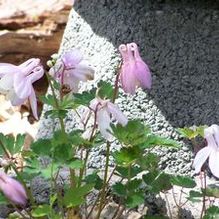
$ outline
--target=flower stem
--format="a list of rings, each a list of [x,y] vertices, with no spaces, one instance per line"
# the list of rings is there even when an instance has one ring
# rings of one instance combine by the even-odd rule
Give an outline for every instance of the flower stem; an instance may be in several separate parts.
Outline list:
[[[105,196],[106,189],[108,185],[107,177],[108,175],[109,162],[110,148],[110,144],[107,140],[106,151],[106,161],[105,165],[104,178],[103,184],[101,192],[100,201],[98,213],[96,219],[99,219],[100,218],[101,210],[102,212],[102,207],[105,201],[105,198],[106,194]]]
[[[80,187],[83,177],[84,173],[86,168],[87,162],[89,155],[90,150],[88,149],[87,148],[86,153],[83,166],[80,170],[79,180],[78,183],[78,187]]]
[[[204,170],[203,172],[203,178],[202,175],[201,176],[202,172],[200,173],[201,181],[203,182],[201,182],[203,186],[203,196],[202,207],[200,219],[202,219],[204,215],[206,209],[206,205],[205,201],[206,197],[206,174]],[[204,182],[202,181],[204,178]]]
[[[55,103],[55,106],[56,110],[60,110],[59,103],[56,97],[55,90],[51,81],[48,75],[48,73],[46,74],[48,79],[48,80],[52,93]],[[60,123],[61,129],[64,135],[66,135],[64,122],[62,118],[59,116],[58,118]]]
[[[121,68],[121,64],[119,64],[117,70],[117,72],[114,86],[114,88],[115,86],[113,95],[112,99],[112,103],[114,103],[118,93],[119,88],[118,84],[119,82],[119,78],[120,74],[119,69]]]
[[[54,98],[55,103],[55,107],[58,111],[60,110],[60,106],[57,98],[56,97],[55,90],[51,81],[48,74],[46,74],[48,79],[49,84],[51,88],[52,94]],[[69,168],[70,174],[70,182],[71,188],[74,188],[76,185],[76,181],[75,170],[71,168]],[[68,137],[65,130],[65,125],[62,117],[58,116],[59,122],[60,122],[61,130],[64,136],[63,136],[67,143]],[[76,210],[78,209],[74,208],[69,208],[67,214],[67,218],[72,218]],[[62,98],[62,93],[60,93],[60,98]]]

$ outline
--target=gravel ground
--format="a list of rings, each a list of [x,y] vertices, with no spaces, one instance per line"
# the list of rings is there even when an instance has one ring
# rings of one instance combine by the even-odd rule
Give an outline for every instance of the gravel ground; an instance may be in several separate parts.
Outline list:
[[[86,56],[96,68],[95,80],[82,85],[82,89],[89,89],[101,79],[113,82],[115,71],[120,59],[117,48],[122,43],[135,42],[139,45],[142,57],[148,64],[151,70],[153,78],[153,86],[150,92],[139,90],[135,96],[127,96],[124,92],[117,102],[126,115],[130,118],[139,118],[150,126],[154,132],[173,138],[182,142],[182,149],[177,151],[173,150],[157,150],[161,157],[161,166],[171,171],[185,174],[191,172],[192,155],[187,144],[182,141],[175,129],[179,127],[219,123],[219,75],[217,71],[217,58],[218,44],[216,44],[218,29],[218,14],[217,1],[168,1],[138,0],[134,2],[130,0],[88,0],[75,1],[75,7],[71,12],[61,45],[60,54],[72,48],[78,48],[83,51]],[[104,146],[92,152],[89,165],[98,168],[103,166],[104,156]],[[47,137],[51,135],[53,122],[48,119],[42,118],[38,137]],[[70,114],[66,121],[69,131],[75,126],[77,120],[75,114]],[[118,147],[115,143],[114,148]]]

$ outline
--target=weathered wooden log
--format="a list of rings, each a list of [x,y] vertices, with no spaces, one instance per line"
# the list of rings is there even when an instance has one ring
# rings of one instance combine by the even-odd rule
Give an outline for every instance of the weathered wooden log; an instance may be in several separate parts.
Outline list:
[[[37,57],[41,58],[44,64],[51,54],[55,53],[58,49],[68,17],[71,6],[71,1],[67,1],[63,0],[59,1],[55,0],[44,1],[40,0],[39,1],[27,0],[23,1],[19,0],[11,7],[11,1],[0,0],[0,11],[3,12],[0,16],[0,38],[1,42],[0,47],[0,62],[9,62],[17,64],[30,57]]]

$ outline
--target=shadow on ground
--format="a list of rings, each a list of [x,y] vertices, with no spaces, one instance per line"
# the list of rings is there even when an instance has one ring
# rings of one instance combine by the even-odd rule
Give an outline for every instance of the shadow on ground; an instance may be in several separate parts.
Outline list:
[[[219,123],[219,75],[217,71],[218,65],[218,44],[216,44],[216,37],[218,33],[219,20],[218,1],[168,1],[162,0],[158,1],[142,0],[81,0],[75,3],[75,10],[91,27],[96,34],[106,38],[117,47],[122,43],[134,41],[139,44],[143,58],[146,60],[153,74],[153,89],[150,91],[149,96],[160,110],[173,127],[179,127],[204,124]]]

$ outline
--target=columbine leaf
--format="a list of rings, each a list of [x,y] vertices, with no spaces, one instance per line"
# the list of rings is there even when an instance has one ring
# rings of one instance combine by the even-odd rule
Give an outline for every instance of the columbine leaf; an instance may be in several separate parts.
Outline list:
[[[112,85],[108,82],[104,81],[101,80],[98,84],[97,87],[98,85],[98,94],[97,94],[100,98],[105,99],[112,99],[114,91],[114,89]]]
[[[123,166],[128,166],[133,163],[140,157],[141,153],[142,152],[138,149],[140,148],[134,147],[129,147],[127,148],[123,148],[119,151],[117,151],[113,153],[113,157],[114,157],[117,164]]]
[[[87,184],[80,187],[68,189],[65,193],[64,198],[64,203],[68,208],[71,207],[75,207],[81,205],[84,201],[84,196],[89,193],[94,186],[94,184]]]
[[[57,164],[50,164],[45,168],[41,168],[40,170],[42,178],[43,177],[46,179],[51,179],[52,181],[51,176],[52,171],[54,175],[58,170],[59,169],[59,165]]]
[[[126,178],[130,177],[131,178],[135,177],[136,175],[142,171],[143,170],[139,167],[135,166],[131,166],[129,171],[128,167],[118,166],[116,168],[117,175],[118,173],[121,177]]]
[[[1,193],[0,194],[0,205],[8,204],[8,201],[5,196]]]
[[[129,121],[127,125],[125,126],[118,124],[116,126],[112,124],[111,126],[114,134],[117,139],[122,143],[128,146],[134,146],[143,144],[146,140],[147,136],[150,132],[150,129],[139,121],[140,120],[131,120],[133,121]]]
[[[56,146],[54,150],[54,155],[53,153],[54,158],[56,161],[61,163],[66,164],[66,161],[70,160],[72,157],[72,146],[69,144],[63,144]]]
[[[195,191],[191,190],[189,193],[189,196],[187,198],[189,201],[194,202],[201,202],[203,197],[203,193],[199,192],[200,191]]]
[[[46,204],[42,205],[41,205],[37,207],[33,210],[32,211],[32,216],[35,217],[41,217],[46,216],[50,214],[50,206]]]
[[[125,197],[127,194],[126,186],[120,182],[117,183],[112,186],[112,189],[113,193],[119,196]]]
[[[68,111],[66,110],[59,109],[61,110],[49,110],[45,112],[45,117],[57,118],[61,118],[64,119],[67,115]]]
[[[74,101],[73,98],[72,94],[71,93],[69,94],[63,95],[65,96],[61,99],[63,100],[60,100],[59,105],[60,109],[64,110],[69,109],[73,109],[77,107],[77,106]]]
[[[174,147],[180,147],[180,145],[177,141],[163,137],[157,135],[151,134],[152,135],[148,135],[147,139],[143,145],[141,146],[144,148],[148,148],[153,146],[157,146]]]
[[[126,206],[129,208],[133,208],[138,206],[144,203],[144,197],[142,193],[137,193],[133,194],[127,197],[126,201],[125,202]]]
[[[90,102],[90,101],[94,99],[96,95],[96,88],[93,89],[89,91],[85,91],[80,94],[79,93],[75,93],[74,96],[74,103],[78,105],[80,105],[89,106]]]
[[[38,140],[31,144],[31,149],[39,156],[50,156],[52,148],[53,148],[52,144],[50,139],[38,139]]]
[[[219,198],[219,185],[215,184],[212,184],[208,185],[208,186],[205,191],[202,192],[205,192],[206,195],[212,197]]]
[[[40,171],[42,167],[39,161],[36,157],[31,157],[25,160],[26,161],[26,165],[23,171],[19,174],[23,176],[21,177],[27,181],[29,181],[34,177],[40,174]]]
[[[50,105],[48,106],[53,106],[55,108],[56,107],[56,103],[54,98],[53,95],[49,94],[46,96],[40,96],[39,99],[45,104]]]
[[[171,181],[172,185],[181,186],[181,187],[190,188],[194,188],[196,185],[196,183],[193,178],[192,178],[188,176],[181,176],[177,175],[179,176],[171,176]]]
[[[74,158],[70,160],[65,162],[65,166],[69,166],[67,167],[74,169],[79,169],[83,167],[83,161],[79,159],[75,158]]]
[[[91,174],[86,176],[84,180],[86,183],[90,184],[94,184],[94,188],[98,190],[99,190],[101,189],[103,184],[103,180],[101,179],[97,173],[97,171],[95,171]]]
[[[162,191],[165,191],[171,189],[172,187],[170,180],[170,175],[167,174],[163,172],[156,171],[152,171],[142,176],[143,179],[147,186],[148,190],[152,191],[150,192],[158,193]]]
[[[15,145],[14,146],[13,153],[17,153],[22,151],[21,150],[24,144],[25,136],[25,135],[18,134],[16,137]]]
[[[159,158],[156,154],[150,153],[146,154],[146,155],[139,158],[137,163],[139,164],[142,169],[152,171],[157,169],[158,168]]]
[[[81,130],[75,130],[73,131],[68,134],[68,138],[71,144],[77,146],[82,145],[91,144],[90,142],[82,138],[81,135],[81,133],[82,135]]]
[[[138,190],[141,184],[142,184],[142,180],[140,179],[132,179],[134,180],[129,180],[131,181],[127,182],[126,186],[129,193],[130,194],[134,191]]]
[[[60,145],[67,144],[68,142],[68,136],[60,130],[58,130],[54,132],[53,137],[51,140],[53,146],[56,147]]]
[[[192,139],[198,136],[199,135],[203,137],[204,137],[204,129],[208,126],[199,126],[190,128],[189,127],[179,128],[177,129],[180,134],[185,138],[187,138],[191,140]]]
[[[1,142],[7,149],[12,155],[18,153],[22,151],[22,148],[24,143],[25,135],[18,134],[16,138],[16,140],[13,136],[7,135],[9,136],[6,136],[1,133],[0,134],[0,140]],[[6,153],[2,150],[2,147],[0,147],[0,153],[2,154]]]
[[[219,207],[215,206],[212,206],[210,207],[206,210],[205,215],[203,218],[204,219],[218,219],[219,217]]]

